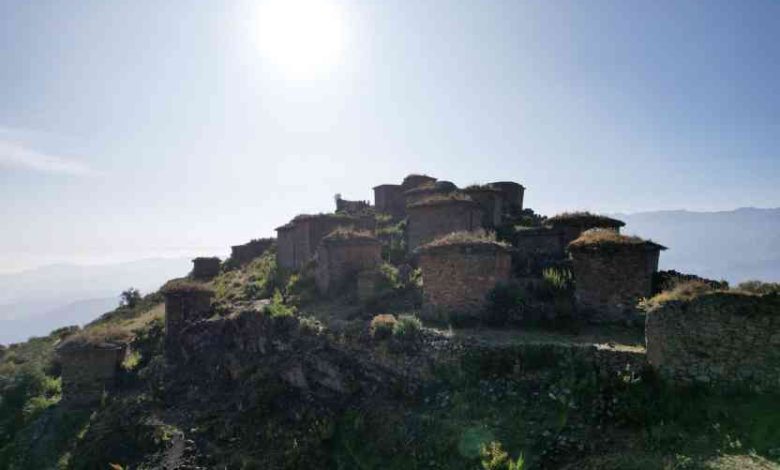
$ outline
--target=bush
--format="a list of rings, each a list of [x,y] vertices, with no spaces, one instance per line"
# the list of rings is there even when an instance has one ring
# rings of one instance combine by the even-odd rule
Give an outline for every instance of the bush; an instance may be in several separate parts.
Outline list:
[[[293,316],[297,309],[293,306],[286,305],[282,296],[278,288],[274,293],[270,304],[265,307],[265,311],[269,316],[273,318],[280,317]]]
[[[418,336],[422,329],[422,323],[416,316],[409,314],[404,314],[399,316],[396,322],[393,326],[392,331],[393,336],[403,339],[413,339]]]
[[[513,319],[520,317],[525,304],[521,287],[516,282],[499,282],[487,295],[487,302],[486,311],[482,321],[491,326],[500,326],[504,325]]]
[[[649,299],[642,300],[639,305],[640,309],[647,311],[652,310],[670,301],[682,301],[691,300],[699,296],[715,291],[716,289],[710,284],[701,280],[692,280],[677,284],[673,289],[661,292]]]
[[[132,309],[136,307],[141,300],[141,295],[139,290],[135,288],[131,287],[120,294],[120,302],[119,306]]]
[[[780,293],[780,283],[763,282],[756,280],[751,280],[740,283],[736,288],[736,290],[754,294],[762,294]]]
[[[393,333],[397,321],[394,315],[390,314],[381,314],[376,316],[371,320],[370,327],[370,335],[376,339],[382,339],[390,337]]]

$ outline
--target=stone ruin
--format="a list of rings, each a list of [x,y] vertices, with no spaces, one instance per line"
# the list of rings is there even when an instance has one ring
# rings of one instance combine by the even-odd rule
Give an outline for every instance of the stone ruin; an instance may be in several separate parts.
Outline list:
[[[308,215],[304,214],[296,217],[289,223],[277,228],[277,263],[281,268],[296,270],[301,268],[312,259],[322,238],[338,228],[353,228],[359,230],[375,230],[375,221],[372,216],[358,217],[341,214],[326,214]]]
[[[502,196],[502,206],[505,214],[517,214],[523,211],[524,192],[526,188],[518,183],[509,181],[492,182],[490,186],[499,190]]]
[[[637,301],[653,295],[653,278],[658,269],[659,253],[666,248],[658,244],[635,237],[627,237],[608,230],[595,229],[585,233],[576,240],[569,244],[576,286],[575,291],[575,298],[580,309],[588,314],[588,319],[593,322],[611,322],[635,319]]]
[[[340,213],[356,215],[362,214],[371,208],[369,201],[355,200],[346,200],[341,198],[338,194],[336,198],[336,212]]]
[[[734,385],[748,382],[763,389],[780,390],[780,298],[777,294],[755,295],[731,292],[712,292],[692,299],[667,301],[647,314],[645,330],[648,362],[663,376],[680,383],[717,383],[725,385]]]
[[[369,233],[350,230],[337,230],[322,239],[317,250],[317,263],[315,271],[315,279],[318,290],[321,294],[326,295],[336,292],[347,284],[355,281],[359,272],[373,269],[381,264],[381,243]]]
[[[215,292],[210,288],[198,283],[179,281],[174,281],[163,287],[162,291],[165,299],[165,346],[167,355],[174,356],[178,346],[178,341],[182,331],[189,325],[212,315],[211,302]]]
[[[477,203],[466,196],[461,196],[454,194],[439,196],[433,196],[408,206],[407,237],[407,248],[411,251],[425,243],[430,242],[440,237],[451,233],[463,231],[473,231],[481,229],[482,211]]]
[[[199,257],[192,260],[193,266],[192,277],[199,280],[208,280],[214,278],[219,274],[221,266],[221,260],[217,257]]]
[[[114,385],[126,352],[126,346],[123,342],[103,341],[81,341],[74,338],[63,342],[55,351],[62,366],[62,371],[61,375],[63,400],[68,404],[76,407],[93,405],[100,402],[104,392],[110,390]]]
[[[252,239],[250,242],[240,245],[231,246],[231,254],[230,258],[231,262],[240,266],[246,264],[255,259],[261,256],[274,245],[275,239],[273,238]]]
[[[407,207],[435,195],[446,195],[458,191],[457,187],[454,183],[447,181],[430,181],[422,183],[418,186],[403,192],[405,205]]]
[[[453,312],[469,316],[478,316],[484,308],[488,293],[500,282],[508,281],[511,273],[511,257],[507,246],[498,242],[470,237],[465,234],[461,237],[454,236],[445,237],[422,246],[418,250],[423,279],[423,314],[431,319],[447,319],[444,314]]]
[[[374,186],[374,207],[377,212],[391,215],[395,219],[399,219],[405,217],[405,200],[401,185],[389,184]]]
[[[494,229],[502,224],[504,216],[504,195],[502,191],[490,185],[474,185],[464,189],[463,192],[478,204],[482,211],[481,226],[486,229]]]

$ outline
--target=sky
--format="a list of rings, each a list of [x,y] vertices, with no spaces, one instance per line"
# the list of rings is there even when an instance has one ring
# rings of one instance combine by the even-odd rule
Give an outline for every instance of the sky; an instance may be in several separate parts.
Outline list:
[[[195,254],[226,254],[230,245],[267,235],[298,213],[331,211],[335,192],[349,199],[372,199],[372,186],[399,182],[407,173],[426,173],[461,184],[514,179],[526,186],[526,205],[543,214],[584,209],[602,212],[634,212],[663,209],[724,210],[745,206],[780,207],[780,1],[758,1],[408,1],[290,0],[286,2],[212,1],[0,0],[0,273],[57,262],[94,262]]]

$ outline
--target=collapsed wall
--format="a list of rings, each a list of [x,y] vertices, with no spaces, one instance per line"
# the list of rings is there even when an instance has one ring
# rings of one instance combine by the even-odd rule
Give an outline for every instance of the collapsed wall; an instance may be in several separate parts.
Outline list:
[[[469,240],[445,242],[441,240],[420,247],[418,251],[423,281],[423,312],[429,318],[434,319],[452,313],[460,313],[477,317],[484,308],[487,295],[498,283],[510,279],[511,261],[509,250],[505,245],[492,241],[484,240]]]
[[[639,299],[652,296],[654,275],[657,271],[660,252],[666,247],[634,237],[623,236],[611,231],[598,230],[587,232],[568,246],[572,259],[575,282],[575,299],[580,309],[590,322],[614,322],[635,320],[637,315],[636,306]]]
[[[767,389],[780,390],[780,295],[770,294],[761,296],[730,292],[714,292],[689,300],[667,302],[648,313],[646,322],[647,361],[664,376],[679,383],[695,383],[748,384]]]
[[[336,291],[344,286],[347,282],[356,280],[357,274],[361,271],[373,269],[381,264],[381,242],[366,232],[344,231],[337,230],[322,239],[317,249],[317,264],[315,272],[315,279],[318,290],[321,294],[326,295]]]

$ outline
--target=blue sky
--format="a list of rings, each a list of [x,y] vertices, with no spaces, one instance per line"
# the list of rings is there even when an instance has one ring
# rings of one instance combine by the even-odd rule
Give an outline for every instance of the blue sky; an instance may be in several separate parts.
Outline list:
[[[58,261],[128,259],[148,256],[215,252],[257,236],[265,236],[297,213],[331,210],[333,193],[370,200],[372,185],[398,181],[409,172],[425,172],[460,184],[511,179],[527,186],[527,205],[547,214],[569,209],[632,212],[659,209],[723,210],[743,206],[780,207],[780,3],[775,1],[721,2],[605,1],[469,2],[323,1],[338,12],[341,41],[338,57],[309,77],[293,77],[258,44],[263,6],[254,2],[163,1],[0,1],[0,218],[0,272]],[[290,30],[319,20],[305,13],[286,17]]]

